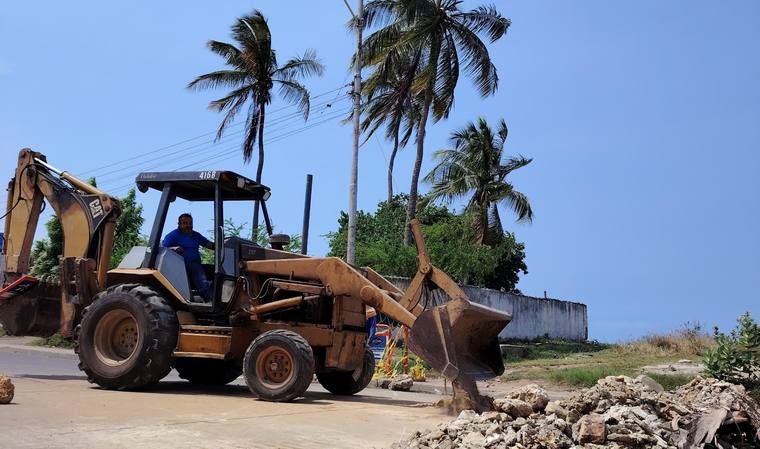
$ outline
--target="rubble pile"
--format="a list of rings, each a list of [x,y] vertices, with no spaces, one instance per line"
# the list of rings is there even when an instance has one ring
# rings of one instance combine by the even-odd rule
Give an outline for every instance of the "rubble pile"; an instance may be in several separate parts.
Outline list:
[[[0,404],[8,404],[13,400],[15,388],[10,378],[0,373]]]
[[[409,439],[393,445],[394,449],[409,448],[452,448],[593,449],[663,448],[682,449],[702,448],[743,449],[760,447],[760,411],[756,402],[747,395],[743,387],[711,379],[698,378],[672,392],[665,391],[657,382],[647,377],[611,376],[598,381],[595,386],[580,391],[566,400],[549,402],[547,393],[537,385],[529,385],[509,393],[506,397],[493,400],[495,411],[478,414],[470,410],[463,411],[455,420],[425,432],[416,432]]]

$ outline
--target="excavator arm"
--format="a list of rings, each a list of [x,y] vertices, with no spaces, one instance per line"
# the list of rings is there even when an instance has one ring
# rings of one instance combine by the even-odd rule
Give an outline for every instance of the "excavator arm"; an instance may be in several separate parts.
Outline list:
[[[118,200],[89,184],[64,171],[58,170],[48,164],[44,155],[24,148],[19,154],[15,175],[9,184],[4,228],[6,241],[3,250],[5,263],[3,267],[5,285],[0,286],[0,321],[6,329],[21,334],[52,334],[57,328],[65,336],[70,336],[78,311],[89,303],[94,295],[104,287],[112,249],[116,220],[121,212]],[[52,207],[61,224],[64,239],[59,285],[42,284],[29,275],[32,244],[44,200]],[[37,313],[41,301],[50,300],[53,295],[60,296],[60,323],[54,323],[55,313],[41,315]]]

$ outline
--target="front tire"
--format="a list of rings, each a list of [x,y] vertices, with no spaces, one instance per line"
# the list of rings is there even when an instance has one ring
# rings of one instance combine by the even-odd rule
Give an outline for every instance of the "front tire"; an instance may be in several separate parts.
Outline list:
[[[303,395],[313,379],[315,362],[312,349],[306,340],[295,332],[284,330],[273,330],[264,333],[254,339],[245,354],[243,366],[244,377],[249,388],[258,398],[268,401],[281,402],[290,401]]]
[[[317,373],[317,378],[319,382],[325,389],[334,394],[339,395],[353,395],[365,389],[370,383],[375,371],[375,361],[373,352],[369,348],[365,348],[362,365],[357,370],[348,372],[344,371],[332,371]]]
[[[156,383],[170,372],[173,352],[177,343],[179,325],[175,312],[163,297],[149,287],[137,284],[121,284],[109,288],[97,296],[91,305],[84,309],[81,323],[76,330],[75,351],[80,358],[79,368],[86,373],[89,381],[107,389],[138,389]]]

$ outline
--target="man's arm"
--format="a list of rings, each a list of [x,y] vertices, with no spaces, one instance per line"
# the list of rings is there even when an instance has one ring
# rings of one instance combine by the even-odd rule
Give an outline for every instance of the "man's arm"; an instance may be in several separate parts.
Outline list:
[[[212,250],[216,249],[215,248],[214,242],[209,240],[201,234],[194,231],[193,231],[199,244],[200,245],[208,249]]]

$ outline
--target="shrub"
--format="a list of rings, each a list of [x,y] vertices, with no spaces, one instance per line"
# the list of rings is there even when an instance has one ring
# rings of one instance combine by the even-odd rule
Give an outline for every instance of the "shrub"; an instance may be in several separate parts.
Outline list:
[[[716,327],[714,333],[717,347],[706,352],[704,361],[707,374],[718,379],[745,385],[749,388],[757,388],[760,384],[760,327],[748,312],[741,315],[737,320],[737,327],[728,334],[721,333]]]
[[[60,333],[56,333],[48,337],[44,338],[42,337],[35,339],[32,343],[33,345],[38,346],[61,348],[69,349],[74,347],[74,341],[64,338]]]

